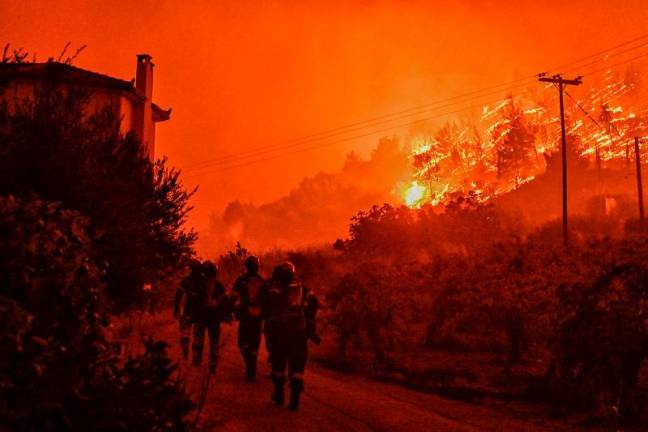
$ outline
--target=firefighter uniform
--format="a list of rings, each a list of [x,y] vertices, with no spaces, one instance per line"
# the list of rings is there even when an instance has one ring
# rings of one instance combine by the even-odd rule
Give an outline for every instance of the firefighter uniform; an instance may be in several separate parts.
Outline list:
[[[196,307],[194,308],[193,327],[193,343],[192,347],[193,355],[192,364],[197,367],[201,366],[203,356],[205,333],[208,333],[209,343],[209,369],[213,372],[217,365],[220,334],[220,324],[222,320],[226,319],[226,314],[224,310],[227,299],[225,292],[225,288],[221,282],[217,280],[217,268],[212,262],[207,262],[203,264],[203,282],[200,286],[196,298]]]
[[[233,290],[238,299],[236,311],[239,322],[238,331],[238,345],[246,367],[246,377],[248,381],[253,381],[256,375],[256,369],[259,346],[260,346],[263,323],[262,309],[261,308],[263,295],[267,282],[258,273],[249,271],[237,279],[234,284]]]
[[[268,320],[268,315],[273,312],[268,304],[268,290],[273,286],[278,286],[282,269],[281,265],[277,265],[273,270],[271,278],[268,283],[264,292],[263,307],[264,322],[263,327],[263,331],[265,342],[266,350],[268,354],[267,363],[272,364],[272,342],[276,338],[275,334],[278,332],[274,329],[278,324],[278,320],[272,319]]]
[[[178,318],[180,333],[180,343],[183,359],[187,361],[189,354],[193,318],[193,314],[196,304],[196,299],[199,288],[203,281],[202,266],[199,260],[192,260],[189,265],[190,269],[190,274],[183,279],[176,292],[174,304],[174,317]]]
[[[298,281],[294,279],[294,266],[290,263],[284,263],[278,278],[272,281],[267,293],[265,303],[266,322],[272,330],[269,334],[272,348],[272,375],[275,388],[272,398],[279,406],[284,404],[284,387],[287,371],[291,390],[289,409],[295,410],[298,408],[300,395],[304,388],[304,382],[303,375],[307,360],[308,340],[316,338],[314,322],[317,309],[317,299],[311,292]]]

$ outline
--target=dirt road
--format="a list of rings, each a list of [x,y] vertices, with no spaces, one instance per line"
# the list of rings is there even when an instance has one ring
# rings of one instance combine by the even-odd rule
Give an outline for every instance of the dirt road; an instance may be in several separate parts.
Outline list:
[[[259,376],[254,384],[247,383],[244,378],[242,361],[236,348],[235,327],[223,326],[221,345],[221,357],[218,369],[211,379],[201,419],[207,430],[239,431],[462,431],[548,431],[554,429],[541,425],[514,419],[486,408],[409,390],[396,385],[386,384],[323,369],[310,364],[306,374],[306,387],[302,400],[302,408],[297,412],[291,412],[286,408],[277,407],[270,400],[272,385],[269,376],[270,369],[265,362],[265,351],[260,358]],[[198,395],[201,379],[206,372],[183,364],[182,371],[187,380],[188,390],[194,395]]]

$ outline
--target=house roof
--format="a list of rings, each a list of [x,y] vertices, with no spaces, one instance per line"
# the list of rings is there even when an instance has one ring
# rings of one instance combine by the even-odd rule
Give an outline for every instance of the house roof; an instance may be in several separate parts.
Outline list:
[[[134,80],[128,81],[112,77],[83,69],[67,64],[55,62],[48,62],[46,63],[8,63],[0,64],[0,82],[10,82],[17,79],[32,80],[38,80],[53,79],[57,81],[77,85],[96,88],[106,88],[124,92],[129,97],[137,101],[142,102],[146,101],[146,97],[137,90],[134,84]],[[152,102],[152,108],[155,122],[164,121],[170,118],[171,109],[166,110],[161,108]]]

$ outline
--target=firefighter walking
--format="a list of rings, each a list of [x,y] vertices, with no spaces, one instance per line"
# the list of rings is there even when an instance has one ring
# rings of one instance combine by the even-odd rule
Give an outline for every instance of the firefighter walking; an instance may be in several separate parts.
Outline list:
[[[174,317],[179,321],[180,337],[180,343],[183,361],[188,359],[191,339],[192,326],[196,309],[197,308],[198,294],[201,289],[200,287],[203,283],[203,268],[200,260],[192,259],[189,263],[188,267],[190,272],[182,281],[176,292],[174,304]]]
[[[244,263],[246,272],[237,278],[232,289],[237,299],[236,314],[239,322],[238,329],[238,346],[245,364],[245,374],[248,382],[254,381],[256,375],[258,351],[260,345],[263,325],[262,302],[267,281],[259,275],[260,265],[259,257],[254,256],[248,256]]]
[[[265,331],[271,348],[272,378],[275,387],[271,399],[279,406],[284,405],[284,390],[287,372],[291,391],[289,405],[290,410],[297,410],[299,406],[300,395],[304,388],[304,380],[303,376],[307,360],[309,338],[319,344],[319,338],[316,332],[315,322],[318,306],[318,299],[296,279],[294,265],[288,261],[276,267],[273,273],[273,278],[267,292],[264,303],[264,313],[266,324],[272,331]]]
[[[193,332],[193,343],[191,344],[192,358],[191,362],[193,366],[200,367],[202,363],[206,332],[209,339],[209,371],[214,372],[218,363],[218,346],[220,338],[220,325],[222,321],[231,320],[231,300],[225,293],[225,288],[218,278],[218,267],[212,261],[206,261],[201,264],[198,260],[190,263],[191,273],[182,282],[176,294],[174,312],[180,323],[180,342],[183,358],[187,359],[189,355],[189,335]],[[184,297],[184,307],[181,314],[179,310]]]
[[[218,273],[218,268],[212,261],[205,261],[202,265],[203,278],[196,295],[196,305],[194,310],[193,327],[192,365],[196,367],[200,367],[202,362],[204,347],[205,333],[207,333],[209,341],[209,371],[214,372],[217,365],[220,334],[220,322],[227,319],[227,303],[228,301],[223,284],[217,279]]]

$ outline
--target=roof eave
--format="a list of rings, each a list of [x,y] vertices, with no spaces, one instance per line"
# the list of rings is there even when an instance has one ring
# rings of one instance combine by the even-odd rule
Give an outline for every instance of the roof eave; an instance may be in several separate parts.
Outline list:
[[[156,122],[161,122],[169,120],[170,118],[171,113],[172,109],[165,110],[161,108],[157,105],[153,103],[152,104],[153,120]]]

